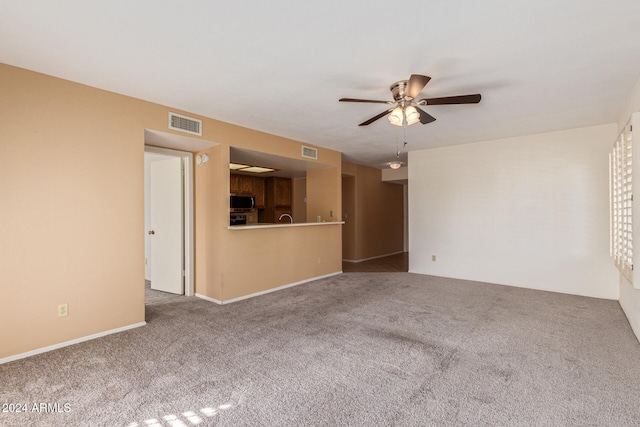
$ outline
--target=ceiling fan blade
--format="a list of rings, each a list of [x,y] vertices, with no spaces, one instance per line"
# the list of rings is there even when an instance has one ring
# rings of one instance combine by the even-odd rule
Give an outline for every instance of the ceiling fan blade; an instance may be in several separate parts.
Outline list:
[[[421,109],[416,107],[417,112],[418,110],[419,115],[419,119],[422,124],[427,124],[432,122],[436,120],[436,118],[427,113]]]
[[[358,125],[360,126],[364,126],[368,125],[381,118],[387,115],[392,111],[393,111],[393,108],[390,109],[371,118],[360,124]]]
[[[458,104],[468,104],[479,103],[481,99],[481,94],[473,94],[471,95],[467,95],[444,97],[423,99],[418,102],[419,105],[435,105]]]
[[[395,102],[393,101],[372,100],[361,99],[347,98],[342,98],[338,100],[340,101],[338,102],[348,102],[369,103],[377,103],[390,104],[395,104]]]
[[[416,74],[412,74],[407,84],[404,94],[406,99],[413,99],[419,95],[422,90],[431,79],[429,76],[420,75]]]

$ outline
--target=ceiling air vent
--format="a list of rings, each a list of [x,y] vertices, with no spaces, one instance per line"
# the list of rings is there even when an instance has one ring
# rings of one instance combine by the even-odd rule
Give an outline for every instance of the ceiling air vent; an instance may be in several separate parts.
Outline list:
[[[201,120],[188,117],[173,113],[169,112],[169,129],[171,129],[188,133],[200,136],[202,136],[202,122]]]
[[[309,147],[305,146],[302,146],[302,157],[308,158],[316,160],[318,159],[318,153],[316,148]]]

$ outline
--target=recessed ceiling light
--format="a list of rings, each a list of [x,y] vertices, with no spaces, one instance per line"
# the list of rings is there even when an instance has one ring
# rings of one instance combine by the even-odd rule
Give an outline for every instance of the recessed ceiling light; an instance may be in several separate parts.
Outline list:
[[[249,165],[233,163],[231,163],[230,162],[229,167],[231,170],[237,170],[246,168],[250,167]]]
[[[240,172],[263,173],[277,171],[277,169],[251,165],[234,163],[230,163],[229,166],[231,170],[239,171]]]
[[[255,166],[251,166],[246,168],[240,169],[243,172],[262,173],[275,171],[275,169],[262,167]]]

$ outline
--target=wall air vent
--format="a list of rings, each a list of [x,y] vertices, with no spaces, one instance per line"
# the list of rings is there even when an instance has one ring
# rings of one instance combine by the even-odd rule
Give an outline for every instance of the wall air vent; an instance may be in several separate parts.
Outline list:
[[[302,146],[302,157],[308,158],[316,160],[318,159],[318,152],[316,148],[309,147],[305,146]]]
[[[202,136],[202,122],[201,120],[188,117],[174,113],[170,112],[169,115],[169,129],[180,131],[200,136]]]

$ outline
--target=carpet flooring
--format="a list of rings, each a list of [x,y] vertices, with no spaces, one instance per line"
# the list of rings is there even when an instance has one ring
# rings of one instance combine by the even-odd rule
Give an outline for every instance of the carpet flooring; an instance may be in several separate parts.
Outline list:
[[[0,404],[27,404],[26,412],[0,412],[1,426],[344,426],[640,426],[640,347],[617,301],[611,301],[405,273],[347,273],[224,306],[191,297],[150,294],[146,326],[17,361],[0,365]],[[42,402],[57,411],[33,411]]]

